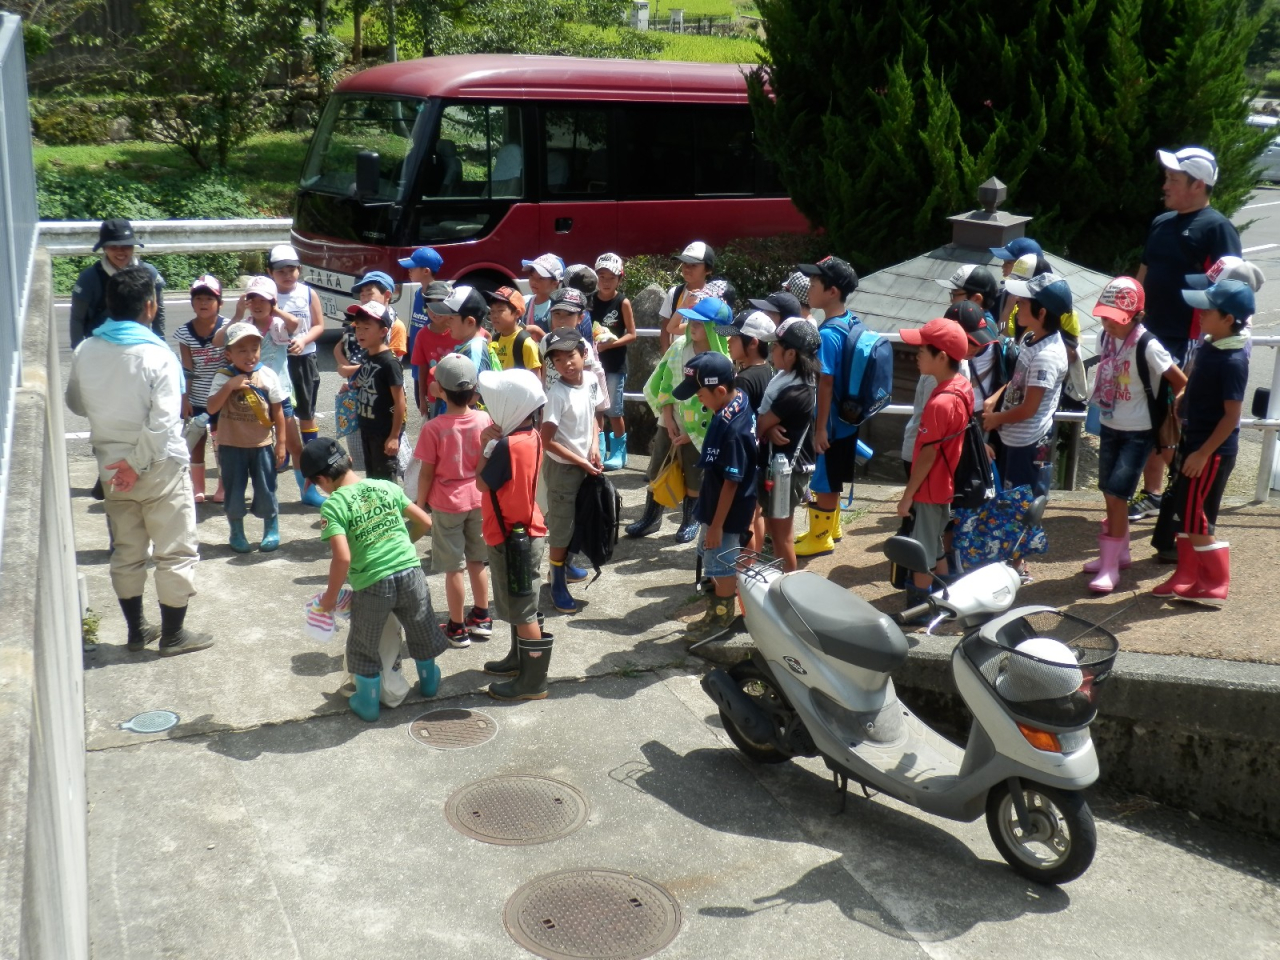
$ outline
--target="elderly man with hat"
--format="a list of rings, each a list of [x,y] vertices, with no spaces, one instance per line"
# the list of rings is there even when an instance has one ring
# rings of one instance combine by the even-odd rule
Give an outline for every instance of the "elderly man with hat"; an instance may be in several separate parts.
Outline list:
[[[132,265],[139,265],[148,272],[154,282],[156,313],[150,329],[163,341],[165,334],[165,316],[163,300],[165,281],[153,265],[138,262],[137,253],[144,245],[137,240],[131,223],[126,219],[109,219],[102,222],[98,240],[93,248],[94,252],[101,252],[100,260],[80,272],[72,292],[70,327],[70,344],[73,349],[108,318],[106,294],[107,281],[118,271]]]

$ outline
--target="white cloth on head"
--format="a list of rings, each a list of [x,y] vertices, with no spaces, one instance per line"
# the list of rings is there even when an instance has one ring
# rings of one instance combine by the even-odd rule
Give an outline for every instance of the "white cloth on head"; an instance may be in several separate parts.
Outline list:
[[[535,372],[523,369],[481,371],[479,375],[479,390],[486,409],[505,437],[517,428],[547,402],[541,381]]]

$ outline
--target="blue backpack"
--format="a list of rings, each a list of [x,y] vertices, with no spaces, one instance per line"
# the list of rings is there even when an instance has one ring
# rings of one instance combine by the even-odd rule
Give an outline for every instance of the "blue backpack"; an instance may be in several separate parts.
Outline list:
[[[839,419],[848,425],[857,426],[880,411],[892,399],[893,355],[891,342],[880,334],[866,329],[855,317],[851,324],[838,321],[847,330],[841,356],[841,375],[836,378],[833,402]]]

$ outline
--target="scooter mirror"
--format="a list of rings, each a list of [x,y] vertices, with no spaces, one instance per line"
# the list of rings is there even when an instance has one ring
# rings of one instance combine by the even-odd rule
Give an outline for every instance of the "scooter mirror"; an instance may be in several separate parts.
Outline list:
[[[1027,528],[1038,526],[1041,524],[1047,505],[1048,499],[1046,495],[1042,495],[1035,498],[1028,508],[1023,518],[1023,523]]]
[[[934,565],[928,558],[924,546],[912,539],[904,536],[893,536],[885,543],[884,552],[885,556],[893,563],[909,571],[923,573],[931,570]]]

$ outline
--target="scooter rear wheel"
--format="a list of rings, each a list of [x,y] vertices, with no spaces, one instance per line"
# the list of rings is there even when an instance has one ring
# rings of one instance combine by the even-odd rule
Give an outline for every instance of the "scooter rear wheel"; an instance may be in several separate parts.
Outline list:
[[[1022,791],[1032,825],[1030,833],[1023,833],[1007,783],[998,784],[988,792],[986,810],[986,820],[991,839],[1003,857],[1017,873],[1037,883],[1050,884],[1066,883],[1081,876],[1091,864],[1097,849],[1096,825],[1088,805],[1079,794],[1064,791],[1023,780]]]
[[[744,660],[727,670],[730,676],[746,695],[754,700],[771,715],[779,709],[790,710],[790,705],[774,685],[772,680],[749,660]],[[780,750],[775,745],[756,743],[746,736],[722,709],[719,715],[724,729],[737,748],[749,758],[760,763],[781,763],[792,759],[791,755]]]

